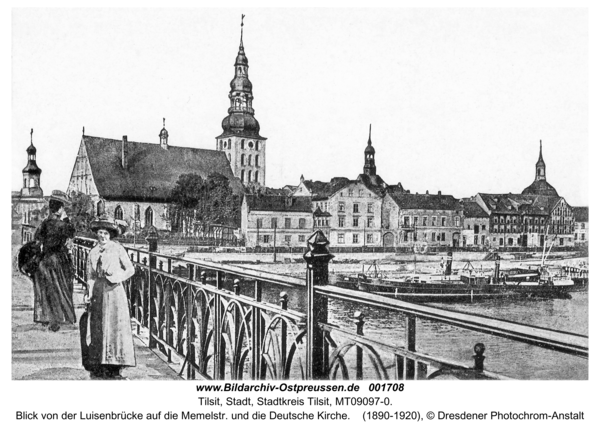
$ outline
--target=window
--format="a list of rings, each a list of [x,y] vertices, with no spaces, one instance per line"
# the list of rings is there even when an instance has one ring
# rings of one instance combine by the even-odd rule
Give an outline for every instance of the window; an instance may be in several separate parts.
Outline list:
[[[146,227],[154,225],[153,224],[153,211],[151,207],[148,207],[145,212],[145,225]]]
[[[244,170],[241,170],[241,173],[240,178],[242,183],[244,182],[245,172]]]
[[[338,219],[338,227],[345,227],[345,216],[339,216]]]
[[[442,232],[441,235],[441,241],[444,242],[445,242],[446,238],[445,239],[446,235],[445,237],[445,232]]]
[[[367,226],[368,228],[372,228],[373,227],[373,223],[374,219],[373,217],[368,217],[367,220]]]
[[[369,233],[368,235],[367,233],[367,243],[373,243],[373,234]]]
[[[430,225],[435,226],[436,226],[437,222],[437,218],[438,217],[434,216],[432,218],[432,224]]]
[[[123,211],[121,207],[122,206],[117,206],[115,210],[114,217],[114,218],[119,220],[123,220]]]
[[[576,232],[574,235],[574,239],[577,240],[578,240],[578,235]]]
[[[345,210],[345,204],[343,202],[339,202],[338,205],[338,212],[344,212]]]
[[[585,233],[581,233],[581,239],[582,241],[585,240]]]
[[[404,231],[403,234],[403,240],[404,242],[408,242],[409,238],[408,240],[409,234],[408,236],[408,231]]]
[[[479,233],[479,225],[474,225],[474,233],[477,234]]]
[[[409,227],[410,223],[410,217],[408,216],[404,216],[403,219],[403,226],[405,227]]]
[[[585,227],[585,223],[581,223],[581,227],[579,228],[584,229]]]
[[[270,235],[263,235],[263,243],[269,243],[271,242]]]
[[[354,244],[358,244],[359,242],[359,235],[357,234],[353,234],[352,239],[352,243]]]
[[[259,155],[256,155],[255,158],[255,166],[258,167],[259,165]]]
[[[305,239],[305,235],[298,235],[298,242],[303,242],[307,239]]]
[[[436,240],[436,236],[435,232],[432,232],[431,235],[431,241],[435,241]]]
[[[230,148],[231,150],[231,139],[229,139],[228,142],[227,146],[229,150]]]
[[[485,245],[485,235],[482,235],[481,238],[481,245]]]
[[[134,217],[136,221],[139,221],[140,219],[140,207],[137,203],[134,207]]]
[[[413,219],[413,225],[416,227],[418,224],[419,217],[417,216],[416,215]]]
[[[362,197],[363,195],[363,190],[359,190],[359,197]]]
[[[358,227],[359,225],[359,217],[353,217],[353,227]]]
[[[257,218],[256,221],[257,228],[261,228],[263,227],[262,218]]]
[[[285,235],[284,237],[284,241],[289,244],[290,242],[291,244],[291,240],[292,236],[290,235]]]
[[[290,229],[291,227],[291,218],[285,218],[284,221],[284,228],[286,229]]]
[[[562,246],[564,245],[564,238],[560,238],[559,241],[559,245]]]
[[[302,229],[306,228],[306,219],[302,218],[300,218],[298,222],[298,226],[301,230]]]
[[[474,237],[474,245],[478,245],[478,237],[476,234]]]
[[[359,213],[359,205],[358,203],[354,203],[353,206],[353,213]]]
[[[353,190],[349,189],[348,192],[348,196],[351,197],[353,196]]]
[[[100,200],[97,204],[97,215],[101,215],[105,213],[105,206],[104,201]]]
[[[504,242],[503,244],[503,238],[499,238],[499,245],[502,246],[503,246]]]
[[[248,182],[251,182],[252,180],[252,172],[250,171],[248,171]]]
[[[368,203],[367,206],[367,212],[369,213],[373,213],[373,203]]]
[[[338,236],[338,244],[344,244],[345,242],[345,235],[343,233],[339,233]]]
[[[245,141],[243,138],[241,141],[241,149],[244,149],[245,147]]]
[[[441,220],[441,224],[442,226],[446,226],[446,217],[442,217]]]
[[[260,147],[258,140],[256,143],[256,149],[258,152],[259,149],[259,145]]]
[[[513,244],[513,238],[508,238],[507,242],[508,246],[512,246]]]
[[[248,166],[252,166],[252,157],[253,156],[249,155],[247,160],[248,164]]]
[[[271,228],[276,228],[278,223],[277,222],[277,218],[273,218],[275,217],[271,218]]]
[[[244,166],[245,164],[245,156],[243,153],[241,156],[241,165]]]
[[[456,217],[454,218],[455,222],[455,226],[458,227],[460,226],[460,217]]]
[[[249,148],[252,149],[254,145],[253,146],[253,142],[249,142],[248,145]]]
[[[259,180],[259,173],[257,170],[255,173],[255,182],[258,182]]]
[[[484,224],[481,225],[481,230],[484,231],[486,230],[486,225]]]
[[[423,224],[421,225],[426,226],[427,226],[427,217],[425,217],[427,216],[423,217]]]

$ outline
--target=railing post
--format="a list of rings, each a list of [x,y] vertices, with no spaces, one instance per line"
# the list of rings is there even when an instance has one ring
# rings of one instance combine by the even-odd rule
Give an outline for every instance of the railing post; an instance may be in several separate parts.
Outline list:
[[[483,355],[485,351],[485,345],[482,343],[478,343],[474,346],[474,351],[476,353],[472,356],[474,360],[474,370],[479,372],[483,372],[484,370],[484,364],[485,356]]]
[[[195,379],[195,372],[192,363],[194,363],[195,357],[193,349],[193,344],[195,333],[192,317],[193,317],[193,293],[192,295],[193,284],[189,283],[186,290],[186,358],[188,366],[187,369],[187,379]],[[194,264],[188,264],[189,271],[188,275],[191,282],[194,280]]]
[[[158,324],[158,320],[154,325],[153,322],[153,310],[156,304],[154,300],[158,297],[153,296],[156,296],[155,292],[153,288],[152,275],[152,264],[147,264],[148,274],[148,319],[149,341],[149,348],[151,349],[156,347],[157,343],[153,336],[158,337],[158,331],[159,329]],[[155,326],[156,330],[156,334],[153,334],[153,325]],[[145,266],[148,262],[144,257],[143,262]]]
[[[264,366],[262,358],[262,341],[264,337],[264,326],[261,311],[258,307],[254,306],[252,308],[252,379],[256,380],[263,379],[265,366]],[[262,284],[256,279],[254,287],[254,298],[256,302],[262,302]]]
[[[224,362],[223,357],[222,327],[223,318],[222,313],[221,297],[218,291],[214,295],[214,340],[213,338],[214,346],[214,372],[213,376],[214,380],[222,380],[224,377]],[[218,290],[222,290],[223,284],[223,273],[220,271],[216,271],[216,289]]]
[[[416,319],[415,315],[410,314],[406,315],[405,322],[406,326],[405,339],[405,348],[407,351],[414,352],[416,351]],[[415,375],[415,361],[411,359],[405,358],[404,375],[404,379],[414,379]]]
[[[148,236],[144,239],[148,242],[149,261],[151,268],[156,268],[156,256],[151,254],[157,252],[158,248],[158,240],[159,238],[157,229],[152,225],[149,230]]]
[[[334,256],[326,249],[329,242],[321,230],[317,230],[307,240],[308,249],[303,257],[307,263],[306,281],[307,289],[306,355],[306,371],[307,379],[326,379],[328,372],[328,347],[323,333],[319,328],[319,322],[327,322],[328,306],[327,298],[320,296],[315,298],[314,285],[328,285],[328,263]]]
[[[356,347],[356,380],[363,380],[363,350],[361,346],[357,344]],[[356,331],[357,335],[362,336],[364,335],[363,329],[364,323],[364,315],[359,311],[354,312],[354,322],[356,326]]]
[[[287,323],[282,317],[281,322],[281,329],[280,333],[281,343],[281,365],[278,374],[279,379],[283,379],[286,375],[285,376],[285,372],[287,365]],[[282,310],[287,310],[288,302],[288,293],[284,291],[280,293],[280,304]]]

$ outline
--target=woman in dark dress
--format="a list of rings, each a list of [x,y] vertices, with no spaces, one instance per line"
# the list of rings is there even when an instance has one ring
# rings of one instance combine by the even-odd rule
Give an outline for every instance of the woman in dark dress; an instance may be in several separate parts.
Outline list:
[[[91,377],[95,379],[121,379],[120,372],[122,367],[136,365],[131,326],[131,321],[127,297],[123,282],[133,276],[135,270],[124,247],[119,243],[111,240],[120,233],[120,229],[112,218],[104,216],[93,221],[90,228],[97,233],[98,243],[89,253],[87,266],[88,280],[88,290],[85,298],[90,301],[88,334],[89,340],[89,361],[92,367]]]
[[[33,277],[34,285],[34,321],[46,325],[53,331],[58,331],[61,324],[74,324],[76,319],[73,301],[73,287],[74,273],[69,251],[66,245],[67,240],[74,237],[75,229],[66,217],[64,206],[69,202],[66,194],[60,191],[53,191],[49,204],[50,215],[45,219],[37,230],[34,239],[42,244],[42,258]]]

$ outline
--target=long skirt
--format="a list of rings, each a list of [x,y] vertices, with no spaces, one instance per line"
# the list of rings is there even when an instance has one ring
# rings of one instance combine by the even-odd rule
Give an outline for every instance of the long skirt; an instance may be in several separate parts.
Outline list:
[[[89,313],[89,328],[90,338],[89,353],[90,363],[94,365],[136,366],[131,327],[131,321],[125,289],[121,283],[111,284],[104,278],[96,280],[93,289]]]
[[[73,301],[73,271],[69,257],[66,252],[55,252],[44,255],[33,278],[34,284],[34,321],[42,323],[75,323],[76,319]]]

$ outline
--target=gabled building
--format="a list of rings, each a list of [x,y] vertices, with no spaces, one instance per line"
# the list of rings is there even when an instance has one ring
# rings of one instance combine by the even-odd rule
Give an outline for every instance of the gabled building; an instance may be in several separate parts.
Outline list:
[[[483,247],[488,246],[490,242],[489,227],[489,216],[475,200],[471,199],[463,199],[461,203],[463,215],[461,247]]]
[[[159,143],[148,143],[129,141],[126,135],[121,140],[83,135],[81,141],[67,190],[68,195],[79,192],[92,196],[95,203],[97,214],[106,213],[128,223],[132,229],[153,226],[159,229],[171,229],[167,211],[171,191],[181,174],[194,173],[206,178],[212,173],[218,173],[228,178],[234,193],[240,195],[244,192],[241,183],[234,176],[225,152],[196,148],[173,146],[168,143],[168,133],[164,126],[159,135]]]

